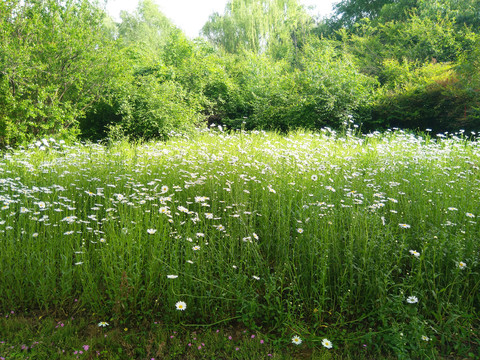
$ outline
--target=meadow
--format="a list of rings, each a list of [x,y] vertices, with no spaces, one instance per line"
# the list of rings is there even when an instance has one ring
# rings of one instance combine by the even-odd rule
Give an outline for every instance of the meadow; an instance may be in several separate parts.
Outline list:
[[[166,142],[85,144],[68,144],[52,139],[42,139],[28,147],[3,151],[0,163],[0,359],[48,356],[52,358],[214,358],[214,354],[191,353],[192,342],[197,352],[203,347],[189,340],[193,331],[208,331],[203,336],[217,346],[221,358],[302,358],[403,359],[480,358],[480,228],[480,139],[474,134],[417,134],[395,131],[362,135],[349,130],[339,133],[327,128],[315,133],[298,131],[285,135],[257,131],[245,132],[204,131],[189,137],[175,136]],[[119,339],[137,330],[136,348],[114,354],[101,339],[112,333]],[[95,344],[83,345],[71,340],[81,335],[99,340]],[[64,329],[75,318],[84,333]],[[18,338],[21,329],[31,328],[25,339]],[[260,342],[247,346],[241,335]],[[243,348],[228,345],[230,340],[240,341]],[[183,339],[175,346],[173,331]],[[51,334],[63,331],[57,338]]]

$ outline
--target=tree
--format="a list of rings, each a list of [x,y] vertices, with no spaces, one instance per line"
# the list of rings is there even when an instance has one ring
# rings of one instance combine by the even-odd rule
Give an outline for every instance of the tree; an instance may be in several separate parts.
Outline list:
[[[202,33],[214,44],[231,53],[239,53],[243,51],[250,51],[258,54],[267,53],[277,58],[295,57],[312,26],[312,20],[297,0],[232,0],[227,4],[224,16],[215,12],[202,29]]]
[[[125,11],[121,12],[121,21],[118,25],[118,34],[122,47],[129,49],[129,53],[134,59],[136,63],[141,63],[145,61],[151,64],[159,60],[163,48],[172,32],[179,31],[165,15],[159,10],[157,5],[151,0],[141,0],[135,12],[131,14]]]
[[[194,44],[186,38],[182,31],[171,23],[151,0],[144,0],[139,2],[137,9],[133,14],[122,12],[122,22],[118,24],[118,45],[124,55],[123,61],[125,65],[121,77],[112,82],[105,93],[105,98],[98,102],[86,115],[81,124],[82,136],[94,140],[102,139],[110,134],[115,136],[124,135],[132,139],[167,139],[172,131],[185,133],[193,130],[200,123],[202,106],[200,101],[202,97],[199,77],[201,77]]]
[[[471,38],[474,34],[465,27],[462,31],[458,31],[453,20],[438,16],[433,19],[426,17],[420,17],[416,12],[412,12],[409,18],[404,21],[392,21],[381,24],[374,24],[366,18],[355,25],[355,32],[349,32],[343,29],[338,32],[343,38],[349,51],[356,56],[363,72],[375,76],[379,76],[380,81],[384,83],[382,71],[385,60],[394,59],[400,62],[405,61],[416,63],[420,67],[426,62],[451,62],[456,61],[462,52],[471,50],[474,45]]]
[[[428,0],[418,0],[418,6],[421,16],[424,17],[434,18],[440,16],[454,21],[458,29],[462,29],[463,27],[467,26],[474,32],[478,33],[480,30],[480,0],[438,0],[434,1]]]
[[[86,0],[12,0],[0,4],[0,92],[0,147],[28,141],[37,136],[50,136],[54,134],[75,135],[78,131],[78,120],[92,104],[100,98],[104,87],[115,77],[120,63],[114,50],[114,43],[103,29],[105,15],[103,11]]]
[[[331,26],[337,29],[343,27],[350,28],[361,19],[367,18],[373,20],[383,15],[384,21],[397,20],[405,19],[406,10],[414,8],[417,4],[417,0],[342,0],[334,6],[335,12],[334,17],[330,22]]]

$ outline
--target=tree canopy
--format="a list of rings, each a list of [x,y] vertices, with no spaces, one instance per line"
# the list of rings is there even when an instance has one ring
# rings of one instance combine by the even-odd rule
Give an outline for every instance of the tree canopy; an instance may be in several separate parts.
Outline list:
[[[243,51],[250,51],[256,53],[269,53],[275,58],[282,58],[290,56],[301,47],[314,22],[297,0],[232,0],[227,3],[224,14],[213,13],[201,31],[210,42],[230,53],[239,53]]]

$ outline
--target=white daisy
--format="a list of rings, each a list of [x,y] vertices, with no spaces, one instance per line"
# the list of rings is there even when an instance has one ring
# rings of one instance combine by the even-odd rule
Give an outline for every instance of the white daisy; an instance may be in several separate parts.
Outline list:
[[[415,296],[409,296],[406,300],[407,302],[411,304],[418,303],[418,298]]]
[[[421,255],[420,254],[418,251],[414,250],[411,250],[409,251],[410,253],[411,254],[417,258]]]
[[[302,343],[302,339],[298,336],[296,335],[292,337],[292,343],[296,345],[300,345]]]
[[[186,303],[182,301],[180,301],[175,304],[177,310],[183,311],[186,310]]]
[[[331,349],[333,345],[330,340],[329,340],[325,338],[322,341],[322,345],[328,349]]]

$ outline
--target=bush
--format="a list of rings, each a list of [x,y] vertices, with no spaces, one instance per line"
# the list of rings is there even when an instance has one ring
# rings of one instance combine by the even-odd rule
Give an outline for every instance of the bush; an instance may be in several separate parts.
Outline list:
[[[248,54],[245,58],[240,82],[247,90],[248,101],[251,105],[252,113],[248,115],[247,128],[273,129],[283,131],[297,128],[318,129],[325,126],[340,127],[350,114],[358,119],[361,109],[368,103],[377,81],[358,72],[351,58],[345,53],[337,48],[335,43],[323,42],[315,42],[305,46],[298,69],[294,69],[286,62],[273,60],[264,56]]]
[[[106,137],[113,127],[117,135],[122,134],[132,139],[166,139],[171,132],[189,132],[199,125],[201,117],[202,103],[201,87],[194,68],[190,68],[189,63],[195,57],[193,44],[186,39],[180,31],[171,30],[162,40],[164,44],[158,49],[151,49],[151,57],[143,57],[147,50],[140,48],[135,44],[130,44],[118,50],[123,56],[124,68],[122,77],[114,80],[105,92],[102,100],[96,103],[81,121],[82,137],[98,140]]]
[[[159,81],[155,75],[140,76],[120,102],[119,113],[122,117],[120,124],[126,134],[132,138],[141,138],[146,140],[153,139],[166,139],[171,132],[183,133],[192,131],[199,122],[199,104],[190,102],[186,92],[179,84],[173,81]]]
[[[304,106],[313,109],[309,113],[307,128],[318,128],[325,125],[337,127],[343,124],[347,117],[352,116],[358,120],[365,120],[363,109],[372,99],[374,91],[378,84],[374,78],[361,73],[355,63],[354,58],[334,42],[321,41],[313,43],[306,48],[302,64],[303,69],[299,79],[306,102]]]
[[[437,132],[465,130],[476,130],[480,124],[480,116],[474,109],[479,106],[473,92],[469,92],[464,83],[454,70],[452,64],[427,63],[420,67],[405,61],[401,63],[394,60],[389,60],[384,63],[384,72],[387,83],[377,94],[377,98],[372,107],[372,121],[367,124],[367,128],[376,129],[381,125],[385,127],[394,127],[424,130],[429,128]]]

